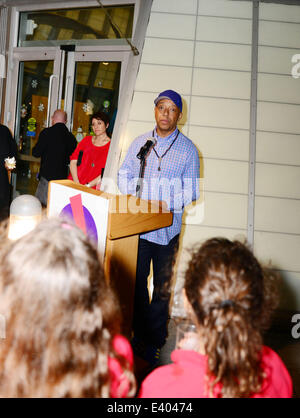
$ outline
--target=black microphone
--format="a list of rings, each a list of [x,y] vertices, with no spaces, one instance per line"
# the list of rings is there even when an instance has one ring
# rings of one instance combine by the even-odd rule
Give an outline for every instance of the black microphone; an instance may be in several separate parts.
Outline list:
[[[146,156],[152,147],[156,145],[156,141],[157,142],[155,138],[151,137],[152,138],[148,138],[148,139],[144,145],[141,148],[139,152],[136,156],[137,158],[141,160],[141,159],[145,159]]]

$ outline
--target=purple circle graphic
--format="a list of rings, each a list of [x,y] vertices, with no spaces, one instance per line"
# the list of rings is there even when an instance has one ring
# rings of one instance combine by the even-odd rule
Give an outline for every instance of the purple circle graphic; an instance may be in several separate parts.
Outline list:
[[[91,214],[88,209],[84,206],[83,205],[83,210],[86,227],[87,234],[97,245],[98,241],[98,237],[96,225],[94,220]],[[59,217],[65,217],[73,221],[74,221],[74,219],[71,204],[69,204],[64,207],[59,215]]]

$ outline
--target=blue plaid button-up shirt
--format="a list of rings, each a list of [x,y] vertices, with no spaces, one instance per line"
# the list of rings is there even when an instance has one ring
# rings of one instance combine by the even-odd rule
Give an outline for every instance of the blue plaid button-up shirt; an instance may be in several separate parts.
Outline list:
[[[171,226],[163,228],[140,235],[140,237],[149,241],[166,246],[181,230],[182,217],[184,206],[199,198],[200,192],[199,172],[200,168],[198,152],[193,142],[176,129],[170,136],[162,138],[157,135],[156,129],[137,137],[130,146],[127,154],[118,174],[118,185],[121,193],[136,195],[136,187],[140,169],[140,161],[136,156],[140,149],[146,142],[149,137],[155,137],[157,141],[155,146],[156,154],[153,148],[147,157],[144,175],[143,185],[141,198],[148,200],[164,200],[168,205],[169,210],[173,211],[173,222]],[[177,138],[169,150],[168,149],[177,135]],[[160,171],[159,168],[159,157],[163,156],[160,163]],[[163,155],[167,150],[167,154]]]

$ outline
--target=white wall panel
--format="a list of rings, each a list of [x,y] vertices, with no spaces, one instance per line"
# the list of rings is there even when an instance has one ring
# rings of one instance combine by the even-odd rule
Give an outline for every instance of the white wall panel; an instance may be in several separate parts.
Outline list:
[[[284,199],[261,197],[255,197],[255,228],[256,230],[285,233],[300,234],[300,200]]]
[[[204,159],[203,163],[204,167],[204,187],[205,191],[223,192],[230,193],[235,193],[248,194],[248,163],[244,162],[231,161],[225,160]]]
[[[292,310],[296,310],[300,311],[300,272],[296,273],[287,271],[278,272],[280,278],[279,282],[280,296],[280,303],[279,307],[288,311]]]
[[[257,107],[257,129],[259,130],[275,132],[288,133],[293,133],[300,134],[300,105],[293,105],[272,103],[262,102],[258,102]]]
[[[252,18],[252,7],[250,3],[243,1],[239,1],[217,0],[199,0],[198,14],[201,15],[226,16],[229,17]]]
[[[199,150],[201,154],[204,158],[218,158],[234,160],[243,160],[248,161],[249,153],[249,131],[245,130],[241,130],[225,129],[209,127],[190,126],[189,133],[190,137]]]
[[[251,28],[252,24],[251,20],[233,19],[224,18],[206,17],[199,16],[197,24],[197,35],[196,39],[199,41],[222,42],[229,43],[247,44],[251,44],[252,35],[251,34]]]
[[[299,271],[300,231],[300,195],[299,177],[300,173],[300,143],[299,102],[300,84],[298,79],[293,78],[291,74],[293,65],[292,56],[299,53],[299,45],[300,25],[286,22],[300,22],[300,8],[295,6],[268,4],[260,3],[259,45],[271,45],[275,47],[259,46],[258,71],[271,74],[258,74],[258,95],[257,124],[258,131],[256,135],[256,194],[270,197],[255,196],[255,230],[254,241],[255,251],[267,262],[271,259],[273,265],[278,269]],[[295,296],[300,289],[300,273],[282,272],[281,300],[280,307],[284,309],[300,309],[300,296]],[[276,164],[260,164],[263,161]],[[277,103],[267,103],[262,101],[279,102]],[[271,232],[258,232],[258,230]]]
[[[151,131],[154,127],[154,123],[152,122],[129,121],[126,126],[125,139],[123,145],[123,150],[127,150],[132,141],[138,136],[146,132]]]
[[[152,122],[150,122],[136,121],[132,120],[127,123],[125,135],[123,144],[122,149],[126,151],[133,140],[140,135],[144,133],[149,132],[153,130],[155,126],[155,122],[154,117]],[[186,125],[183,126],[178,124],[178,128],[183,134],[187,136],[188,134],[188,126]]]
[[[136,90],[143,91],[162,91],[168,89],[179,90],[181,94],[189,94],[191,85],[192,75],[192,69],[190,66],[189,68],[172,66],[173,67],[168,66],[145,64],[141,64],[138,75],[136,83]]]
[[[196,20],[196,16],[189,15],[171,14],[168,15],[168,25],[165,24],[166,20],[166,13],[152,13],[150,19],[148,27],[146,36],[151,37],[165,38],[178,39],[194,39],[195,33]]]
[[[280,165],[265,164],[257,163],[256,166],[256,194],[261,196],[270,196],[287,198],[296,199],[300,199],[300,167]]]
[[[249,101],[243,100],[220,99],[214,98],[207,98],[197,97],[193,96],[191,102],[190,123],[194,125],[200,125],[217,127],[221,127],[243,129],[249,129],[250,107]]]
[[[179,258],[177,262],[177,280],[176,287],[178,288],[182,282],[187,265],[190,259],[190,250],[197,248],[208,239],[216,237],[221,237],[226,238],[232,240],[237,240],[242,242],[246,242],[246,230],[242,230],[225,228],[215,228],[207,227],[202,225],[198,226],[183,225],[182,232],[180,238],[180,247]]]
[[[158,95],[154,93],[150,93],[140,92],[136,91],[134,94],[129,117],[130,120],[149,122],[155,123],[154,112],[154,100]]]
[[[244,242],[246,239],[247,233],[246,235],[246,230],[241,230],[225,228],[215,228],[203,226],[203,225],[199,226],[195,226],[185,225],[182,231],[182,246],[187,249],[203,243],[206,240],[215,237],[224,237],[230,239],[235,239]]]
[[[191,204],[186,208],[183,218],[183,224],[188,225],[200,225],[212,227],[220,227],[244,229],[247,229],[247,196],[222,193],[202,192],[201,190],[201,196],[199,200]]]
[[[222,193],[205,192],[204,201],[204,218],[202,225],[213,227],[223,227],[243,229],[247,229],[247,196]]]
[[[150,122],[154,125],[155,124],[154,109],[155,106],[154,101],[160,92],[158,90],[156,93],[152,92],[143,92],[135,91],[130,111],[129,120],[137,121]],[[187,107],[188,97],[183,95],[182,94],[183,108],[183,117],[181,120],[183,126],[186,122],[187,116]]]
[[[142,63],[159,64],[181,66],[192,66],[193,62],[194,50],[194,41],[180,40],[165,39],[153,38],[146,38],[143,53],[142,59]]]
[[[184,14],[196,14],[197,12],[197,0],[183,0],[185,1],[179,0],[153,0],[152,9],[153,12],[179,13]]]
[[[285,103],[289,103],[300,104],[300,80],[294,78],[289,75],[260,74],[258,74],[258,89],[257,94],[258,100],[265,101],[269,101]]]
[[[264,21],[259,21],[259,45],[265,45],[282,47],[293,48],[299,48],[300,25],[289,23],[278,22]]]
[[[261,20],[269,20],[291,22],[296,22],[300,23],[300,10],[299,6],[287,5],[273,4],[267,4],[261,3],[259,10],[259,16]]]
[[[222,43],[200,42],[196,42],[195,55],[195,61],[194,63],[195,67],[203,67],[232,70],[251,71],[251,46],[247,45],[228,44]]]
[[[194,71],[192,94],[199,95],[217,97],[231,98],[250,99],[250,73],[236,71],[232,71],[200,69],[196,68]]]
[[[292,66],[296,64],[291,62],[293,55],[300,53],[298,49],[281,48],[262,46],[258,47],[258,71],[261,72],[274,73],[291,75]]]
[[[292,271],[300,271],[300,259],[299,255],[300,243],[300,236],[294,235],[280,234],[265,232],[255,232],[254,249],[255,254],[266,264],[270,264],[273,268]]]
[[[262,132],[258,131],[256,135],[256,158],[257,162],[265,162],[281,164],[300,165],[300,135],[282,134],[278,133]]]

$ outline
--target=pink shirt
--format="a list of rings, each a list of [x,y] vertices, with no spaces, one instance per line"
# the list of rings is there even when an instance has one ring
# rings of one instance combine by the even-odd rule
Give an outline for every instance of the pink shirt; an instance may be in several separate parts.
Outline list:
[[[174,350],[171,355],[173,363],[156,369],[143,381],[138,398],[203,398],[207,396],[205,377],[207,362],[207,356],[202,355],[194,351],[178,350]],[[288,398],[292,397],[292,383],[291,378],[285,366],[279,356],[273,350],[268,347],[264,346],[262,350],[262,368],[266,374],[266,378],[263,382],[261,391],[250,396],[256,398]],[[219,384],[215,391],[220,391],[221,386]]]

